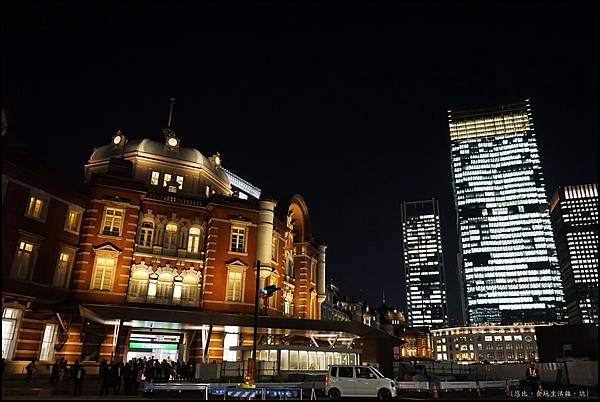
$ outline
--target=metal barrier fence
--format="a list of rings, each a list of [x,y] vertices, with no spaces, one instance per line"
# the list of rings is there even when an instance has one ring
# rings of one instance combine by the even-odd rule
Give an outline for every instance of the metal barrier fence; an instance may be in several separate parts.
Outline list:
[[[303,389],[299,387],[279,386],[269,385],[262,386],[258,383],[256,388],[243,388],[233,385],[220,385],[193,383],[146,383],[143,388],[144,394],[153,394],[163,392],[173,392],[180,393],[186,391],[192,391],[201,392],[205,395],[205,400],[209,400],[209,395],[220,397],[224,399],[237,398],[256,398],[260,397],[262,401],[270,398],[283,399],[298,399],[302,400],[304,396]],[[314,388],[309,396],[314,396]]]

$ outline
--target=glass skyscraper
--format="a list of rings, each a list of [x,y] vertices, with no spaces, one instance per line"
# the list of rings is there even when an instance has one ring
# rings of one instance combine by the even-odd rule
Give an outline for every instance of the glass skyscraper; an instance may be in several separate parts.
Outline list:
[[[459,241],[458,261],[464,289],[466,320],[472,324],[494,323],[502,324],[563,321],[564,305],[560,274],[550,222],[547,200],[529,101],[493,108],[458,112],[448,111],[451,146],[451,160]]]
[[[445,287],[444,270],[438,201],[433,199],[429,200],[403,203],[401,211],[402,219],[403,243],[407,290],[408,327],[443,327],[448,325],[447,308],[447,301]]]
[[[561,187],[555,193],[550,203],[550,211],[567,307],[568,322],[573,324],[586,323],[598,323],[598,303],[599,233],[599,201],[597,184],[580,185]]]

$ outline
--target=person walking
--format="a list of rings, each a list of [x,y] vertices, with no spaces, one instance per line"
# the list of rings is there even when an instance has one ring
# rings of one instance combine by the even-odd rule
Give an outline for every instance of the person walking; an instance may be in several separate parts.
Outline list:
[[[529,367],[527,369],[526,374],[526,378],[530,385],[531,393],[532,391],[533,396],[539,396],[538,392],[540,388],[540,376],[538,371],[533,362],[531,362]]]
[[[119,359],[112,367],[111,372],[112,370],[113,391],[116,396],[120,393],[123,377],[124,368],[123,364]]]
[[[26,382],[29,383],[33,374],[33,372],[37,370],[35,364],[37,360],[36,358],[33,358],[30,362],[25,368],[26,372]]]
[[[86,371],[84,367],[78,364],[78,361],[76,361],[77,368],[73,367],[74,390],[74,394],[72,395],[81,395],[84,379],[85,379]]]

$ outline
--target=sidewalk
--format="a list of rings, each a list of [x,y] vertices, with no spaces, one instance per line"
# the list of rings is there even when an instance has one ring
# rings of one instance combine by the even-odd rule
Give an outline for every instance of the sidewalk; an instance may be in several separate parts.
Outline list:
[[[108,395],[100,396],[100,383],[95,375],[92,378],[86,379],[82,387],[81,395],[73,396],[74,384],[72,380],[59,383],[51,383],[46,379],[33,379],[28,383],[23,379],[10,379],[2,381],[2,399],[29,399],[33,398],[40,399],[46,398],[57,399],[124,399],[143,399],[141,391],[131,395],[127,395],[123,392],[124,386],[121,387],[121,393],[116,395],[111,391]]]

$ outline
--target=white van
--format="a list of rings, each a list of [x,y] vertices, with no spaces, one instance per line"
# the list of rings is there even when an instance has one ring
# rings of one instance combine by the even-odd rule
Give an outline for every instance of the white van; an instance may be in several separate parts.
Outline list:
[[[326,386],[325,391],[330,399],[335,400],[341,397],[359,397],[368,398],[375,397],[382,400],[386,400],[397,397],[397,393],[394,381],[385,377],[375,368],[370,366],[350,365],[333,365],[329,366],[325,381]]]

